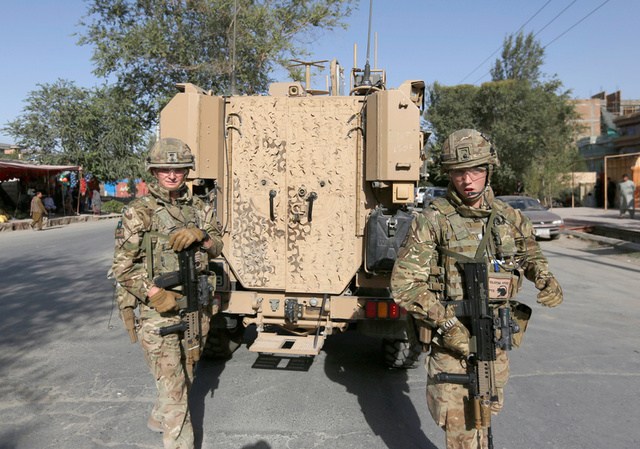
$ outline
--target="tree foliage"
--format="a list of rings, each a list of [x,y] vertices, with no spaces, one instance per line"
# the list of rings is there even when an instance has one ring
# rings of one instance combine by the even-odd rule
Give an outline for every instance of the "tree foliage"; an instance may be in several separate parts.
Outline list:
[[[7,124],[5,130],[15,138],[18,145],[30,150],[32,159],[44,163],[81,165],[84,171],[92,173],[102,181],[112,181],[125,177],[136,177],[141,175],[142,154],[148,135],[140,125],[135,106],[117,87],[105,87],[90,89],[77,87],[74,83],[66,80],[59,80],[51,84],[42,84],[28,95],[22,115]]]
[[[52,84],[43,84],[29,94],[22,115],[6,125],[6,131],[15,138],[17,144],[32,151],[32,159],[47,163],[77,164],[106,181],[142,175],[142,159],[149,140],[149,132],[158,121],[159,111],[176,92],[175,83],[191,82],[219,94],[230,93],[233,73],[238,93],[254,94],[266,91],[271,71],[290,56],[304,57],[303,39],[312,37],[314,32],[345,26],[341,20],[350,14],[355,0],[88,0],[88,10],[81,23],[79,43],[93,47],[94,74],[116,82],[96,89],[79,88],[69,81],[59,80]]]
[[[521,34],[515,40],[506,38],[503,59],[499,66],[504,69],[496,80],[484,84],[478,87],[466,85],[447,87],[434,83],[429,92],[429,105],[426,116],[434,128],[436,138],[433,153],[437,157],[446,138],[453,131],[463,128],[474,128],[490,136],[498,152],[501,165],[492,178],[492,184],[498,194],[510,194],[514,192],[519,181],[523,183],[528,194],[548,200],[562,189],[563,174],[576,170],[578,163],[578,151],[574,143],[576,114],[574,108],[569,102],[568,92],[563,92],[561,82],[555,79],[544,81],[539,80],[543,51],[530,35],[525,39]],[[430,175],[437,181],[442,180],[437,164],[430,169]]]
[[[219,94],[230,93],[233,73],[237,93],[251,94],[265,92],[270,81],[269,74],[279,64],[284,64],[287,58],[304,56],[305,52],[300,40],[316,31],[344,27],[342,19],[351,13],[353,0],[176,0],[91,0],[88,13],[81,24],[85,30],[78,42],[94,46],[95,73],[100,76],[115,76],[120,87],[131,95],[147,114],[147,124],[156,121],[158,111],[175,91],[175,82],[190,82]]]
[[[537,83],[541,75],[540,69],[543,63],[544,51],[542,47],[534,38],[532,33],[525,35],[521,32],[515,36],[511,34],[505,38],[501,55],[501,59],[497,59],[491,73],[493,81],[506,80],[527,80],[532,83]]]

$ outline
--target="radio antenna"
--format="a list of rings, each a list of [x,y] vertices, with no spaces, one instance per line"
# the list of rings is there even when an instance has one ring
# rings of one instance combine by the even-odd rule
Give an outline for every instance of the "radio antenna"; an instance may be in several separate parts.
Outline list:
[[[368,29],[367,44],[366,59],[363,77],[363,85],[371,86],[371,76],[370,65],[369,61],[370,57],[370,44],[371,36],[372,14],[372,8],[373,0],[370,0],[369,16]]]

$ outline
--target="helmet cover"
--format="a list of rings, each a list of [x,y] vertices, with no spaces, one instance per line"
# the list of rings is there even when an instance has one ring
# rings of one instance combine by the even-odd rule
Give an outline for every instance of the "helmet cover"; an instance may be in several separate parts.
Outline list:
[[[491,142],[484,134],[472,129],[463,129],[454,132],[447,137],[443,146],[441,157],[442,169],[446,171],[463,168],[468,168],[486,165],[491,165],[495,166],[499,165],[497,153]]]
[[[188,145],[179,139],[173,138],[162,138],[156,142],[149,152],[146,162],[146,170],[148,171],[153,168],[186,168],[195,169],[195,164],[194,157]]]

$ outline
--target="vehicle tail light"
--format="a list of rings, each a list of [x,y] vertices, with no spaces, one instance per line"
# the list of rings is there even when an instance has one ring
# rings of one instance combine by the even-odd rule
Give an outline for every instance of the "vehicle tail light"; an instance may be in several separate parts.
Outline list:
[[[393,303],[389,303],[389,318],[393,318],[395,319],[399,318],[400,314],[399,311],[399,307],[395,302]]]
[[[373,319],[377,317],[377,303],[374,301],[367,301],[365,307],[365,314],[366,318],[371,319]]]
[[[377,310],[378,314],[377,315],[378,318],[388,318],[388,312],[389,306],[388,308],[388,303],[383,301],[379,301],[377,305],[378,305]]]
[[[406,310],[398,306],[395,302],[387,300],[368,300],[365,305],[365,317],[368,319],[397,319],[406,315]]]

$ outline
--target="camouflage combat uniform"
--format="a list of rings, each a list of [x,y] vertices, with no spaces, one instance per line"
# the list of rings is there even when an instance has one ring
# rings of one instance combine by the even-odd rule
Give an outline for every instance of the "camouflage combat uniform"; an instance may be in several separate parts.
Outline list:
[[[468,389],[463,385],[435,382],[436,373],[467,373],[467,358],[445,347],[436,325],[445,318],[446,309],[441,300],[463,300],[463,280],[458,255],[473,258],[484,234],[492,211],[494,211],[492,231],[484,255],[491,276],[502,276],[512,288],[503,291],[503,303],[508,305],[521,286],[523,275],[532,282],[550,275],[546,261],[535,239],[531,222],[518,211],[494,198],[490,186],[484,193],[484,207],[474,208],[463,204],[454,188],[450,184],[446,198],[438,198],[414,220],[411,230],[399,254],[391,279],[394,298],[403,307],[433,330],[430,343],[431,352],[427,359],[427,401],[430,412],[436,423],[446,431],[447,448],[478,448],[478,433],[473,427],[473,411],[469,404]],[[499,401],[493,404],[492,411],[497,414],[503,403],[503,388],[509,376],[508,354],[498,348],[494,366]],[[524,328],[526,321],[520,323]],[[461,318],[463,324],[469,325]]]
[[[223,250],[220,234],[212,215],[212,209],[183,186],[178,199],[172,202],[168,191],[154,183],[149,186],[150,195],[133,201],[123,212],[122,219],[116,230],[116,245],[112,269],[116,279],[139,307],[140,323],[138,333],[147,363],[155,379],[158,393],[156,402],[151,413],[151,418],[162,424],[164,448],[193,449],[194,440],[188,407],[188,392],[192,379],[187,379],[184,355],[180,342],[179,334],[170,334],[163,337],[157,334],[156,329],[181,322],[177,312],[159,313],[149,306],[146,294],[153,285],[152,278],[160,274],[178,270],[178,256],[167,243],[168,235],[177,229],[194,226],[205,231],[214,242],[207,252],[200,251],[201,264],[208,256],[216,257]],[[208,328],[208,317],[204,317],[202,324],[204,336]]]

